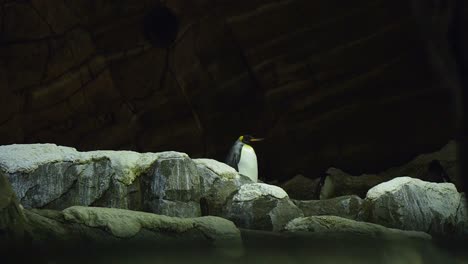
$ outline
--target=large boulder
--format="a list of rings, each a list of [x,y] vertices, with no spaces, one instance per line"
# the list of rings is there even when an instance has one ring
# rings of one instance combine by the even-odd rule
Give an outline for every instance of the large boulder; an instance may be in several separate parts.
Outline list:
[[[348,236],[356,238],[406,238],[429,239],[432,237],[424,232],[409,231],[387,228],[380,225],[369,223],[356,221],[336,216],[312,216],[308,217],[303,217],[297,218],[289,222],[285,227],[285,231],[290,232],[312,232],[318,235],[322,235],[329,238],[332,237]]]
[[[140,153],[129,151],[101,151],[79,152],[74,148],[59,146],[52,144],[29,144],[27,145],[12,145],[0,146],[0,170],[6,174],[19,198],[25,208],[44,208],[60,210],[75,205],[110,207],[146,211],[173,216],[194,217],[201,215],[199,203],[200,195],[200,181],[197,167],[186,154],[177,152],[145,153]]]
[[[253,181],[249,178],[239,174],[235,169],[223,163],[210,159],[195,159],[193,160],[199,169],[201,189],[201,206],[203,215],[213,215],[222,216],[227,203],[240,188],[243,184],[253,183]]]
[[[322,200],[292,200],[298,208],[301,209],[305,216],[313,216],[330,215],[342,217],[355,220],[358,219],[359,213],[362,207],[363,200],[359,197],[355,195],[348,196],[342,196],[330,199]]]
[[[103,195],[108,188],[112,177],[115,173],[108,158],[103,157],[99,159],[89,156],[85,157],[72,148],[58,146],[51,144],[34,144],[30,145],[12,145],[0,146],[0,167],[7,175],[20,201],[25,208],[32,208],[55,207],[62,209],[74,204],[90,205]]]
[[[158,158],[152,165],[149,170],[143,173],[140,178],[142,191],[142,204],[145,211],[172,216],[187,217],[195,217],[201,215],[200,206],[200,179],[199,172],[195,164],[186,154],[174,152],[164,152],[159,154]]]
[[[454,235],[464,233],[464,225],[467,221],[466,216],[466,207],[463,206],[466,202],[463,195],[460,194],[452,183],[432,183],[409,177],[399,177],[376,186],[369,191],[365,200],[363,214],[363,220],[379,224],[388,227],[401,229],[422,231],[436,235]]]
[[[203,245],[221,250],[223,254],[238,255],[242,254],[243,249],[240,232],[231,221],[217,217],[211,216],[192,218],[181,218],[113,208],[103,208],[74,206],[61,211],[32,209],[26,212],[28,224],[31,228],[33,242],[40,247],[45,241],[49,244],[83,245],[89,244],[103,246],[107,245],[111,246],[136,243],[141,245],[166,246]]]
[[[269,230],[277,231],[282,229],[289,221],[303,215],[302,211],[294,205],[284,190],[279,187],[262,183],[243,184],[228,203],[225,210],[224,217],[230,219],[239,227],[250,229]]]

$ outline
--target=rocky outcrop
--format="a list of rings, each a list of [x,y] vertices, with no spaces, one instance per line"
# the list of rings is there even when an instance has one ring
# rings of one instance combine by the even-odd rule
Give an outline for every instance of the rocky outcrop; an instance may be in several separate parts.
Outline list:
[[[150,212],[169,216],[192,217],[203,215],[215,215],[235,219],[242,226],[251,226],[255,228],[277,229],[296,216],[300,215],[300,210],[290,201],[285,192],[278,187],[263,184],[242,188],[247,184],[252,184],[251,180],[238,174],[234,169],[223,163],[207,159],[192,160],[186,154],[177,152],[141,153],[126,151],[102,151],[80,152],[73,148],[58,146],[51,144],[33,144],[29,145],[14,145],[0,146],[0,169],[5,172],[20,200],[26,208],[38,208],[59,210],[77,205],[119,208]],[[258,221],[261,226],[256,226],[257,219],[269,219]]]
[[[404,231],[396,229],[387,228],[376,224],[361,222],[335,216],[311,216],[309,217],[303,217],[294,219],[285,226],[285,230],[289,232],[314,232],[312,233],[330,237],[346,237],[347,234],[349,239],[350,237],[359,238],[379,238],[377,239],[388,238],[394,239],[403,238],[431,239],[431,236],[423,232],[408,231]]]
[[[33,242],[41,245],[45,240],[52,244],[67,243],[71,244],[84,243],[95,245],[116,245],[136,243],[151,243],[153,246],[178,243],[182,246],[191,243],[213,247],[229,255],[238,256],[243,254],[243,247],[240,232],[232,222],[218,217],[210,216],[195,218],[185,218],[171,217],[142,212],[138,212],[121,209],[73,206],[62,211],[40,210],[34,209],[30,211],[26,211],[27,221],[32,230],[32,236]]]
[[[233,221],[238,226],[243,228],[254,229],[279,231],[291,220],[304,215],[294,204],[289,198],[286,192],[279,187],[262,183],[243,184],[228,203],[225,210],[225,217]]]
[[[292,200],[295,204],[304,214],[304,216],[317,216],[328,215],[337,216],[354,220],[357,220],[360,212],[362,208],[363,200],[354,194],[350,196],[343,196],[330,199],[322,200]]]
[[[21,202],[27,208],[40,208],[61,210],[75,205],[119,208],[151,212],[170,216],[193,217],[204,215],[224,216],[227,203],[243,184],[252,183],[250,179],[238,174],[234,169],[223,163],[208,159],[190,159],[186,154],[177,152],[143,153],[128,151],[100,151],[80,152],[73,148],[48,144],[0,145],[0,169],[5,172]]]
[[[286,192],[280,187],[263,183],[253,183],[223,163],[208,159],[190,159],[186,154],[177,152],[139,153],[128,151],[103,151],[79,152],[74,149],[50,144],[0,146],[0,251],[4,248],[2,242],[25,241],[33,245],[24,251],[32,249],[52,255],[59,253],[63,258],[66,253],[84,260],[95,257],[90,252],[119,259],[123,253],[134,252],[135,264],[151,255],[163,259],[169,256],[178,260],[187,259],[199,262],[194,256],[207,253],[219,262],[220,257],[235,257],[235,261],[260,256],[258,242],[268,248],[267,255],[271,257],[272,248],[279,245],[278,252],[293,250],[295,256],[303,250],[310,256],[310,245],[320,245],[320,250],[315,249],[318,255],[332,249],[335,255],[349,249],[372,248],[368,253],[376,255],[375,248],[381,248],[388,260],[388,246],[397,244],[397,254],[390,259],[403,259],[402,254],[410,254],[411,263],[421,263],[428,253],[431,235],[438,236],[467,234],[468,226],[465,194],[459,194],[452,183],[432,183],[406,177],[396,178],[373,187],[364,201],[357,196],[346,196],[323,200],[291,200]],[[24,210],[16,198],[16,190],[26,205]],[[13,251],[1,257],[12,255],[17,259]],[[85,205],[67,207],[75,203]],[[202,214],[211,216],[189,217]],[[16,181],[11,187],[9,180]],[[207,260],[204,254],[201,260]]]
[[[465,198],[458,192],[453,184],[449,183],[432,183],[408,177],[399,177],[370,189],[364,203],[364,220],[388,227],[409,230],[423,231],[431,234],[447,236],[452,235],[459,235],[464,233],[467,221],[466,215]]]
[[[424,154],[418,156],[402,166],[394,167],[376,174],[363,174],[359,176],[354,176],[335,168],[329,168],[324,183],[320,191],[320,199],[327,199],[339,196],[355,194],[363,198],[366,196],[368,190],[377,185],[397,177],[405,175],[413,178],[417,178],[429,181],[441,181],[441,175],[435,176],[439,179],[434,179],[431,177],[430,164],[434,161],[442,167],[439,169],[444,171],[435,173],[445,173],[450,181],[454,183],[458,190],[461,185],[457,170],[457,163],[458,161],[456,148],[457,146],[455,141],[451,141],[438,151]]]
[[[6,174],[21,202],[26,208],[46,208],[59,210],[76,205],[111,207],[146,211],[174,216],[192,217],[200,216],[199,200],[200,196],[200,181],[197,167],[186,154],[175,152],[147,153],[142,154],[129,151],[102,151],[80,152],[73,148],[58,146],[51,144],[31,144],[29,145],[14,145],[0,146],[0,168]]]
[[[428,232],[432,234],[461,234],[466,232],[466,209],[462,204],[466,202],[451,183],[431,183],[407,177],[399,178],[377,185],[368,192],[364,204],[358,196],[346,196],[324,200],[292,201],[284,190],[280,187],[263,183],[253,183],[226,164],[210,159],[190,159],[187,154],[176,152],[142,153],[127,151],[100,151],[80,152],[73,148],[58,146],[50,144],[0,146],[0,173],[4,173],[5,187],[3,207],[7,215],[17,213],[21,223],[22,210],[12,197],[14,193],[26,209],[34,208],[60,210],[76,205],[127,209],[180,217],[197,217],[203,215],[219,216],[231,220],[241,228],[278,231],[296,217],[330,215],[376,223],[388,227]],[[14,222],[8,222],[8,217],[3,219],[3,226],[13,226]],[[12,190],[8,189],[8,181],[12,182]],[[353,180],[366,178],[350,176]],[[350,185],[339,185],[343,188]]]

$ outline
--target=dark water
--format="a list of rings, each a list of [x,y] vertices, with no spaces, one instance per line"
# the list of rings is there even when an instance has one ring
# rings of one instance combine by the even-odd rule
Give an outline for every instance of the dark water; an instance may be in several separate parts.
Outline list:
[[[32,246],[12,247],[5,244],[2,248],[1,259],[0,263],[124,263],[238,263],[331,263],[406,263],[410,264],[425,263],[468,263],[467,239],[435,239],[431,240],[409,239],[400,240],[372,239],[352,235],[340,238],[306,234],[286,235],[267,232],[242,230],[244,248],[217,248],[210,244],[193,241],[164,243],[126,242],[106,244],[99,244],[91,241],[76,243],[49,243],[45,241],[39,245]]]

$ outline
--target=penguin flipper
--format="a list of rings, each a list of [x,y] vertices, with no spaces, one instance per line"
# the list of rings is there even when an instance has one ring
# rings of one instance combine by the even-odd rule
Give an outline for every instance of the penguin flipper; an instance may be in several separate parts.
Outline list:
[[[240,159],[241,153],[240,149],[241,151],[242,146],[237,146],[237,142],[231,149],[228,154],[225,161],[226,164],[232,167],[237,171],[238,171],[238,164]]]

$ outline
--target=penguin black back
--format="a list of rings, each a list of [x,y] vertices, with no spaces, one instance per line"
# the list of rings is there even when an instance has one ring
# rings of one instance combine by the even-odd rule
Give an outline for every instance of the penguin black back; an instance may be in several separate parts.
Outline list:
[[[238,139],[231,148],[226,158],[225,163],[232,167],[237,171],[238,171],[238,165],[241,155],[242,148],[244,144],[241,140],[242,139]]]
[[[451,181],[447,174],[445,170],[438,160],[432,160],[429,164],[428,166],[426,178],[427,181],[436,182],[440,182],[438,183],[445,182],[451,182]]]

